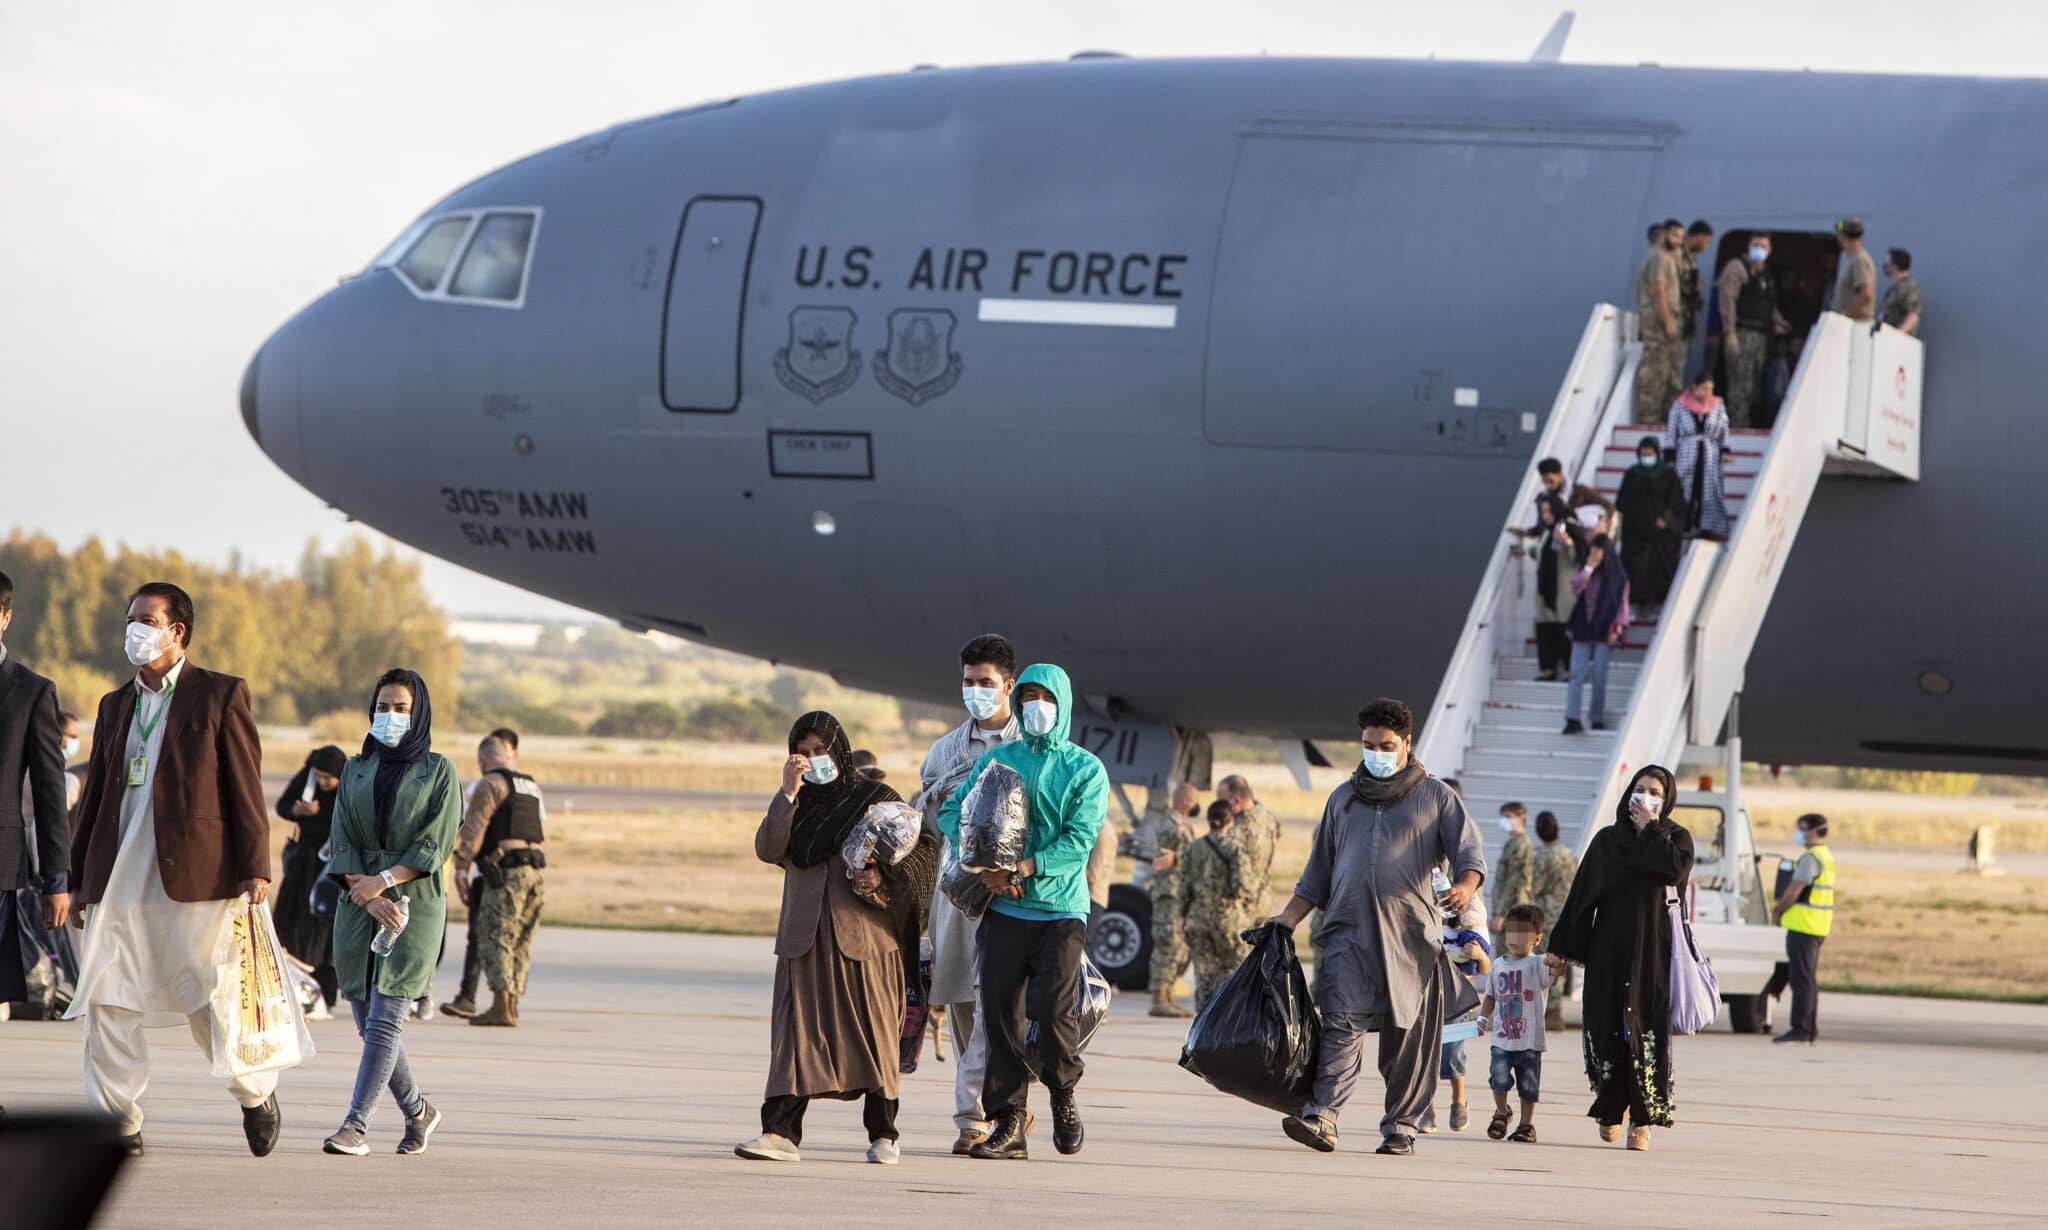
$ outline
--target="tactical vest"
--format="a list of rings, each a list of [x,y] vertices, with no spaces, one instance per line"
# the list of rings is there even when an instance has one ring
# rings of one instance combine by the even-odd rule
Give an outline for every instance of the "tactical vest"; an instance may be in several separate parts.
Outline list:
[[[494,775],[501,775],[509,789],[507,797],[492,814],[487,826],[479,856],[487,855],[506,839],[516,839],[534,843],[544,843],[543,825],[544,813],[541,789],[531,776],[500,767],[491,771]]]
[[[1768,333],[1772,330],[1775,305],[1774,286],[1767,269],[1757,270],[1752,269],[1738,294],[1736,302],[1737,329],[1752,330]]]
[[[1802,893],[1798,902],[1783,911],[1782,924],[1788,930],[1818,937],[1826,937],[1830,931],[1834,908],[1835,864],[1826,846],[1822,844],[1808,848],[1821,867],[1818,876]]]

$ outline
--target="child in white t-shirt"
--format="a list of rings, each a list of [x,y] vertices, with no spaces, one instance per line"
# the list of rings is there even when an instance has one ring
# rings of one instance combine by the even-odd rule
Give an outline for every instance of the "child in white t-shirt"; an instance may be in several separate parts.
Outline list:
[[[1545,1040],[1544,1020],[1547,988],[1551,977],[1542,957],[1535,955],[1544,924],[1542,910],[1528,903],[1509,909],[1503,924],[1504,955],[1493,963],[1486,977],[1486,993],[1481,1006],[1481,1028],[1493,1034],[1489,1083],[1497,1108],[1486,1133],[1491,1139],[1533,1143],[1537,1140],[1532,1118],[1540,1095],[1540,1073]],[[1520,1091],[1520,1123],[1509,1137],[1510,1093]]]

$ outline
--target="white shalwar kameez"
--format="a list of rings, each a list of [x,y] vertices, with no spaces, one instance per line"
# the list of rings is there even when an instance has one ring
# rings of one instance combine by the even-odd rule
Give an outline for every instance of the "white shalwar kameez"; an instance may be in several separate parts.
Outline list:
[[[216,951],[241,899],[177,902],[167,896],[158,867],[152,787],[166,731],[170,692],[182,671],[183,659],[168,672],[163,691],[152,691],[138,678],[140,717],[131,712],[121,766],[124,783],[128,765],[139,755],[147,758],[142,783],[123,790],[117,856],[101,901],[88,909],[77,994],[66,1018],[85,1016],[84,1081],[88,1102],[121,1120],[123,1134],[139,1133],[144,1118],[139,1102],[148,1082],[148,1051],[142,1029],[186,1024],[209,1065],[212,1052],[212,997],[222,973],[215,964]],[[230,1092],[245,1109],[263,1104],[277,1087],[277,1071],[231,1079]],[[140,733],[143,723],[151,727],[147,739]]]

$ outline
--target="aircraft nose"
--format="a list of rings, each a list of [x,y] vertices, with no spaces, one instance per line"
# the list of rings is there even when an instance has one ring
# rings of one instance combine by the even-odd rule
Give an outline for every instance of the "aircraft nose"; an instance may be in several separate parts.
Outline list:
[[[299,347],[296,320],[281,327],[258,350],[248,363],[240,383],[239,403],[242,420],[253,441],[276,465],[295,478],[302,478],[298,377]]]

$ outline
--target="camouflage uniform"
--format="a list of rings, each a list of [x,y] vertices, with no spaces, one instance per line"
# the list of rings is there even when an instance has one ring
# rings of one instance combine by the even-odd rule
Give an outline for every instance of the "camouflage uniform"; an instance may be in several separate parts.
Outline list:
[[[1530,899],[1543,913],[1543,952],[1548,950],[1550,933],[1562,911],[1577,869],[1577,859],[1561,841],[1545,843],[1534,849],[1531,874]],[[1568,969],[1564,978],[1553,985],[1546,1007],[1546,1028],[1563,1029],[1563,1002],[1569,993],[1571,975]]]
[[[1658,302],[1665,303],[1675,324],[1680,318],[1677,265],[1671,253],[1660,248],[1647,252],[1636,279],[1636,297],[1642,348],[1635,390],[1635,423],[1663,425],[1673,404],[1683,387],[1684,342],[1666,338]]]
[[[1195,963],[1197,987],[1196,1002],[1197,1011],[1206,1004],[1222,981],[1237,967],[1249,949],[1238,936],[1244,925],[1241,904],[1243,889],[1241,870],[1245,862],[1244,852],[1237,843],[1235,825],[1230,832],[1220,835],[1212,833],[1188,842],[1183,853],[1181,889],[1188,945]]]
[[[1526,832],[1518,832],[1508,838],[1489,877],[1492,890],[1489,912],[1492,928],[1498,933],[1504,931],[1505,916],[1509,909],[1532,900],[1533,845]]]
[[[1887,289],[1882,301],[1881,316],[1884,324],[1900,329],[1907,317],[1922,312],[1921,294],[1913,277],[1908,273],[1894,280]]]
[[[478,954],[488,985],[495,992],[524,997],[531,958],[531,944],[541,913],[544,895],[541,869],[529,865],[503,870],[504,885],[484,888],[479,916]]]
[[[1263,919],[1265,902],[1279,835],[1279,821],[1263,804],[1255,802],[1249,810],[1236,818],[1229,833],[1242,852],[1242,876],[1238,904],[1240,914],[1247,919]]]
[[[1170,994],[1189,958],[1181,905],[1181,869],[1177,864],[1162,872],[1155,867],[1146,887],[1152,904],[1152,947],[1149,984],[1155,994]],[[1188,838],[1183,821],[1169,813],[1153,816],[1156,850],[1174,852],[1177,860],[1184,852]]]

